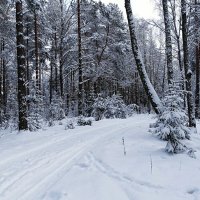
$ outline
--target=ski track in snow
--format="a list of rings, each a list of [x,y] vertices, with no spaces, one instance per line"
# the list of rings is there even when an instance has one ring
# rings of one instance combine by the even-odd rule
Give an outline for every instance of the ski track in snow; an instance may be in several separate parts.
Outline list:
[[[199,183],[200,175],[196,176],[200,171],[200,166],[198,157],[200,155],[197,151],[197,160],[189,158],[185,155],[181,155],[177,158],[171,157],[167,155],[161,150],[159,145],[165,146],[165,143],[156,139],[148,133],[148,126],[152,119],[147,115],[140,115],[124,120],[104,120],[99,122],[95,122],[93,126],[77,127],[73,130],[64,130],[64,126],[57,126],[48,128],[48,130],[37,133],[25,133],[17,135],[5,136],[0,139],[0,200],[150,200],[164,200],[168,199],[173,200],[200,200],[200,190]],[[153,163],[153,175],[149,169],[149,153],[152,153]],[[197,150],[200,148],[198,144],[200,140],[197,134],[192,142]],[[124,158],[121,140],[124,136],[127,154]],[[170,185],[176,175],[181,180],[174,185]],[[172,174],[166,171],[166,178],[164,171],[169,168],[173,170]],[[187,182],[182,185],[180,185],[183,181]],[[191,162],[191,166],[185,164]],[[189,178],[194,177],[195,181]]]
[[[124,127],[120,128],[115,124],[113,125],[107,125],[107,126],[89,130],[82,131],[81,134],[67,136],[67,131],[65,131],[65,135],[61,137],[60,135],[55,135],[55,137],[45,144],[39,144],[37,147],[33,146],[32,149],[25,150],[21,149],[22,150],[18,154],[14,153],[10,156],[2,160],[0,164],[0,171],[1,175],[0,182],[0,199],[11,200],[17,200],[30,199],[33,193],[39,193],[42,187],[49,188],[65,174],[76,162],[78,160],[90,151],[95,145],[99,144],[105,140],[109,139],[109,137],[113,137],[113,133],[121,131],[123,131]],[[94,134],[94,131],[101,131],[105,133],[98,135]],[[67,146],[70,142],[71,147]],[[15,147],[12,151],[15,152]],[[9,143],[5,144],[9,146]]]
[[[123,174],[119,173],[121,172],[116,171],[105,163],[98,159],[90,152],[87,157],[95,166],[99,171],[114,179],[119,180],[117,181],[123,182],[127,184],[134,184],[138,189],[138,185],[140,186],[144,186],[149,188],[158,189],[162,189],[163,187],[156,185],[151,184],[151,183],[140,181],[130,177],[130,176]]]

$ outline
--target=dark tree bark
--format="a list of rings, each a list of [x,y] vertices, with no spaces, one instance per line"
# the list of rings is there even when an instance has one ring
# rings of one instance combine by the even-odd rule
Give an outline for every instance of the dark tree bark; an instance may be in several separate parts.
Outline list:
[[[3,37],[0,42],[1,50],[0,48],[2,56],[2,57],[0,61],[1,62],[0,65],[0,108],[2,108],[4,115],[6,114],[6,110],[7,96],[7,91],[6,87],[7,89],[6,82],[6,63],[4,57],[5,45],[5,41]]]
[[[82,66],[82,49],[81,32],[81,18],[80,14],[81,16],[80,4],[80,0],[77,0],[77,6],[78,28],[78,73],[79,77],[78,94],[78,115],[82,115],[83,113],[83,83]]]
[[[173,71],[172,54],[172,49],[171,32],[171,28],[169,19],[168,4],[168,0],[162,0],[163,10],[164,19],[165,29],[165,39],[166,51],[167,63],[167,67],[168,83],[169,85],[173,83]]]
[[[30,76],[29,72],[30,74],[29,65],[29,33],[28,18],[27,20],[26,31],[26,35],[27,39],[26,40],[26,79],[28,83],[27,88],[27,95],[29,95],[29,88]]]
[[[34,8],[34,24],[35,40],[35,62],[36,78],[36,94],[40,94],[41,89],[40,86],[40,79],[39,64],[39,52],[38,37],[38,21],[36,8]]]
[[[145,67],[143,62],[139,51],[138,44],[135,31],[135,27],[133,17],[130,1],[131,0],[125,0],[125,5],[127,16],[129,26],[130,34],[131,39],[132,49],[135,59],[138,71],[143,85],[146,93],[150,101],[152,106],[157,114],[161,112],[162,112],[162,104],[150,81],[146,72]]]
[[[4,57],[2,60],[3,77],[3,110],[5,115],[6,113],[6,108],[7,100],[7,96],[6,81],[6,65]],[[5,42],[3,38],[2,43],[2,52],[4,52],[5,48]]]
[[[195,82],[196,80],[195,96],[195,117],[198,118],[199,118],[199,107],[200,103],[199,99],[200,95],[199,93],[200,87],[200,81],[199,83],[200,79],[199,75],[200,73],[200,60],[199,55],[200,57],[199,41],[196,45],[196,53],[195,51],[196,55],[196,78]]]
[[[54,64],[53,57],[53,48],[52,51],[50,53],[50,60],[51,58],[50,63],[50,73],[49,88],[49,94],[50,92],[49,97],[49,101],[51,105],[52,101],[53,89],[53,68]],[[53,47],[53,43],[52,41],[52,45]]]
[[[60,92],[62,99],[64,98],[63,87],[63,47],[64,31],[64,20],[63,5],[63,0],[60,0],[60,4],[61,16],[61,27],[60,42],[60,55],[59,64],[60,64],[59,68],[60,84]]]
[[[2,90],[3,82],[3,59],[1,56],[0,63],[0,109],[4,108],[3,107],[3,88]],[[3,54],[2,44],[2,40],[0,40],[1,41],[0,46],[1,54]]]
[[[58,93],[58,74],[57,59],[57,48],[58,50],[57,43],[57,31],[56,33],[57,29],[55,27],[54,40],[55,44],[54,49],[54,54],[55,52],[54,58],[55,72],[55,89],[57,95]]]
[[[198,35],[199,27],[199,22],[198,11],[197,7],[198,3],[197,0],[195,0],[195,28],[196,36],[195,34],[196,40],[196,50],[195,54],[196,58],[196,80],[195,97],[195,117],[198,118],[200,117],[199,114],[199,110],[200,102],[199,97],[200,99],[200,81],[199,83],[200,79],[200,50],[199,33]]]
[[[18,100],[19,116],[18,129],[21,130],[26,130],[28,129],[27,116],[27,111],[26,92],[26,88],[25,84],[26,78],[26,59],[25,61],[26,56],[24,43],[23,26],[23,17],[22,0],[17,0],[16,3],[16,29],[17,49],[17,59],[18,79]]]
[[[196,127],[195,115],[194,110],[193,98],[192,93],[192,82],[191,80],[192,76],[192,72],[190,68],[189,61],[188,44],[187,24],[187,20],[186,5],[186,0],[181,0],[181,6],[182,24],[182,29],[183,45],[184,63],[185,75],[186,81],[187,99],[188,111],[189,123],[189,127]]]

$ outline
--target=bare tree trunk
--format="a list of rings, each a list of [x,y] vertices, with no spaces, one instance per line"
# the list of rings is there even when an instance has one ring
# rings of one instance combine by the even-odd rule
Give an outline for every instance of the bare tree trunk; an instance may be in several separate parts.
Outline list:
[[[26,31],[26,38],[27,36],[26,43],[26,77],[27,81],[30,81],[29,66],[29,50],[28,52],[29,46],[29,29],[27,24]],[[27,87],[27,95],[29,95],[29,87]]]
[[[200,87],[200,76],[199,78],[200,72],[200,57],[199,59],[200,54],[199,49],[200,51],[199,45],[199,41],[196,45],[196,81],[195,96],[195,117],[198,118],[199,118],[199,107],[200,103],[199,99],[200,95],[199,93]]]
[[[196,56],[195,54],[196,58],[196,80],[195,97],[195,117],[198,118],[199,118],[199,110],[200,102],[199,100],[200,96],[199,91],[200,93],[200,81],[199,83],[200,79],[200,49],[199,34],[198,35],[199,27],[199,22],[198,11],[197,7],[198,3],[197,0],[195,0],[195,28],[196,36],[195,34],[196,40]]]
[[[40,86],[40,79],[39,75],[40,77],[39,66],[39,54],[38,39],[38,22],[36,9],[34,9],[34,24],[35,40],[35,62],[36,78],[36,94],[40,94],[41,89]]]
[[[60,4],[61,16],[61,27],[60,42],[60,57],[59,62],[60,66],[59,71],[60,75],[59,73],[60,77],[60,92],[62,99],[64,98],[63,87],[63,47],[64,31],[64,18],[63,14],[64,16],[63,9],[63,0],[60,0]]]
[[[167,63],[167,67],[168,83],[169,85],[173,83],[173,71],[172,54],[172,49],[171,32],[171,28],[169,19],[168,4],[168,0],[162,0],[163,8],[164,19],[165,29],[165,39],[166,51]]]
[[[54,55],[49,56],[51,57],[50,69],[50,73],[49,88],[50,96],[49,97],[50,105],[52,102],[53,88],[53,60],[52,56]]]
[[[28,129],[28,125],[26,117],[27,117],[27,111],[26,92],[26,88],[25,84],[26,78],[26,62],[25,58],[26,58],[24,42],[23,27],[23,19],[22,0],[17,0],[16,3],[16,29],[17,49],[17,59],[18,79],[18,98],[19,116],[18,129],[21,130],[26,130]]]
[[[3,84],[3,59],[1,56],[0,63],[0,109],[3,108],[3,92],[2,88]],[[2,43],[2,38],[1,41],[0,46],[1,54],[3,54]],[[1,119],[0,121],[1,123]]]
[[[139,51],[138,44],[135,31],[135,27],[133,17],[130,1],[131,0],[125,0],[125,5],[127,16],[129,26],[130,34],[131,39],[132,49],[135,59],[138,71],[146,93],[152,105],[152,106],[157,114],[161,112],[162,112],[163,107],[161,102],[150,81],[146,72],[146,70]]]
[[[193,98],[192,93],[192,84],[191,82],[192,72],[189,65],[189,60],[188,45],[188,41],[187,26],[187,22],[186,5],[186,0],[181,0],[181,5],[182,23],[182,30],[183,44],[184,62],[185,73],[186,81],[187,99],[188,111],[189,123],[189,127],[196,127],[195,115],[194,110]]]
[[[4,116],[6,113],[6,108],[7,100],[7,96],[6,81],[6,65],[4,57],[2,60],[3,77],[3,106]],[[3,38],[2,43],[2,52],[4,52],[5,48],[5,42]]]
[[[53,53],[55,53],[54,57],[55,71],[55,87],[56,95],[58,95],[58,75],[57,60],[57,35],[56,31],[58,30],[55,29],[54,37],[55,47],[54,48],[55,52]]]
[[[80,14],[81,16],[80,5],[80,0],[77,0],[77,7],[78,23],[78,64],[79,68],[78,66],[79,81],[78,90],[79,88],[78,93],[78,115],[82,115],[83,113],[83,83],[82,66],[82,49],[81,32],[81,18]]]

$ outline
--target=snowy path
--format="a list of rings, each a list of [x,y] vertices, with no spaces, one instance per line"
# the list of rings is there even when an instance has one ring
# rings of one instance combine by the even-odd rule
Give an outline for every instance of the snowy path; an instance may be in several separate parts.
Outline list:
[[[95,122],[92,127],[77,127],[73,130],[64,130],[64,125],[52,127],[38,133],[25,133],[18,135],[13,135],[2,137],[0,141],[0,200],[145,200],[149,199],[156,200],[166,199],[175,200],[200,200],[200,164],[199,159],[200,155],[197,151],[197,159],[192,159],[185,155],[167,156],[162,149],[166,144],[158,140],[148,133],[148,126],[152,119],[147,115],[140,115],[124,120],[104,120],[99,122]],[[200,149],[200,137],[195,135],[192,144],[196,149]],[[126,146],[127,156],[123,155],[122,137],[124,137]]]

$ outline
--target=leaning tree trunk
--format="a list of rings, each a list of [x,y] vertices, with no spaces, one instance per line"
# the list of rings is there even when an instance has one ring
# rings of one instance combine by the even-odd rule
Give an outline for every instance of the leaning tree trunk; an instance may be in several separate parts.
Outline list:
[[[165,27],[165,40],[166,50],[167,66],[168,83],[168,85],[172,84],[173,82],[173,72],[172,55],[172,49],[171,32],[171,28],[169,19],[168,4],[168,0],[162,0],[163,8],[164,21]]]
[[[18,129],[21,130],[26,130],[28,129],[28,125],[26,117],[27,117],[27,111],[26,92],[26,88],[25,84],[26,78],[26,62],[25,58],[26,58],[24,42],[23,27],[23,21],[22,4],[22,0],[17,0],[16,3],[16,29],[17,49],[17,59],[18,79],[18,104],[19,114]]]
[[[152,105],[152,106],[157,114],[162,112],[162,107],[163,107],[161,102],[149,79],[143,62],[142,59],[141,55],[139,51],[138,44],[135,31],[135,27],[133,17],[130,1],[131,0],[125,0],[125,5],[127,16],[129,26],[130,34],[131,39],[132,49],[135,59],[138,71],[143,85],[146,93]]]
[[[192,76],[192,72],[189,65],[189,58],[188,47],[188,43],[187,38],[188,40],[187,29],[187,22],[186,5],[186,0],[181,0],[181,6],[182,24],[182,29],[183,45],[184,63],[185,75],[186,81],[187,99],[188,111],[189,123],[189,127],[196,127],[195,115],[194,110],[193,98],[192,93],[192,79],[191,81]]]

